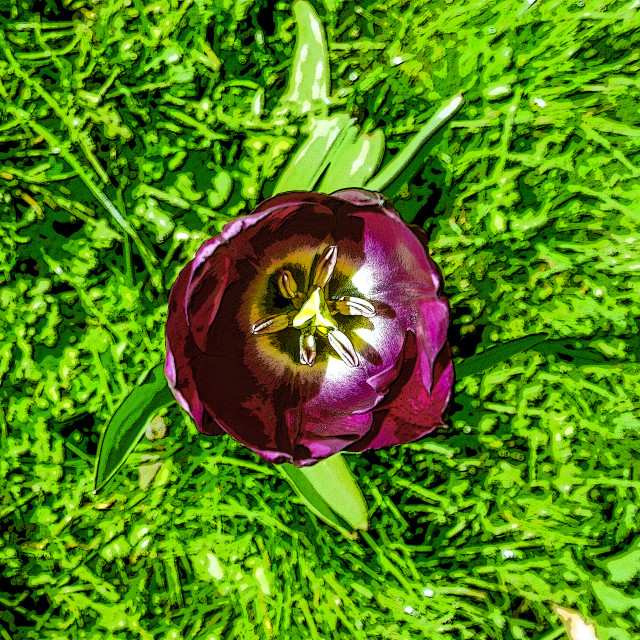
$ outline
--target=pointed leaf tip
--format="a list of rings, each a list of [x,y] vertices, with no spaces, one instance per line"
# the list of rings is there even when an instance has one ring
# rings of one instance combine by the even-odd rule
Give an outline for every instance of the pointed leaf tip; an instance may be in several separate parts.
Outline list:
[[[116,410],[100,439],[96,460],[95,481],[93,494],[97,494],[114,476],[143,436],[150,421],[157,411],[175,401],[164,376],[164,365],[162,364],[151,369],[142,382],[129,393]]]
[[[312,466],[299,468],[289,464],[284,464],[279,467],[298,495],[313,513],[326,523],[350,538],[355,539],[357,531],[366,531],[368,527],[368,512],[366,502],[358,484],[341,454],[336,454]]]
[[[311,3],[304,0],[296,0],[293,5],[293,12],[296,25],[296,39],[292,65],[289,75],[289,80],[286,91],[280,100],[280,104],[287,105],[294,111],[300,114],[305,114],[319,107],[326,109],[329,102],[330,80],[329,52],[326,39],[324,27],[317,12]]]

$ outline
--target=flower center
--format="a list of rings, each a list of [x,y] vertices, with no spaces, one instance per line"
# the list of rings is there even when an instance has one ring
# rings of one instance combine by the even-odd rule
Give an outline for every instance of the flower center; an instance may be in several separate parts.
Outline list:
[[[255,335],[264,335],[274,333],[290,327],[300,330],[299,344],[300,348],[300,363],[312,366],[315,362],[317,351],[317,335],[326,338],[333,350],[348,366],[355,367],[359,365],[359,359],[351,341],[340,329],[333,316],[339,314],[343,315],[371,317],[375,315],[375,307],[369,302],[363,299],[349,296],[342,297],[337,300],[327,300],[325,296],[337,261],[338,250],[337,246],[329,246],[320,255],[313,274],[311,285],[306,294],[300,292],[292,275],[288,270],[282,270],[278,280],[278,287],[282,295],[291,301],[294,308],[286,313],[264,317],[252,325],[251,332]]]
[[[305,326],[313,326],[316,330],[325,331],[337,329],[338,325],[331,315],[327,304],[325,300],[323,290],[317,286],[310,293],[297,314],[293,317],[292,324],[293,328],[301,328]]]

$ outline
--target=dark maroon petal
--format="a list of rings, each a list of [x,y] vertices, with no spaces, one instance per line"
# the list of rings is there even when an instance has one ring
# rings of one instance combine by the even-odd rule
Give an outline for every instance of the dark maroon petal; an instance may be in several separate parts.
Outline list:
[[[251,335],[250,328],[262,311],[252,304],[251,284],[264,275],[265,266],[281,262],[306,243],[305,265],[313,258],[320,242],[330,234],[335,221],[332,211],[322,207],[323,198],[313,194],[303,203],[297,194],[285,194],[250,216],[227,224],[221,235],[202,246],[193,262],[180,275],[171,296],[170,315],[176,314],[167,325],[168,349],[185,367],[167,366],[169,378],[176,378],[173,387],[177,397],[188,395],[189,399],[181,402],[194,417],[200,429],[204,426],[203,412],[213,417],[226,432],[264,457],[283,456],[283,460],[293,455],[296,431],[290,433],[285,415],[290,408],[298,409],[305,398],[314,396],[322,373],[317,369],[300,384],[293,384],[294,372],[286,357],[263,337]],[[255,234],[252,227],[268,216],[268,220],[260,226],[260,232]],[[284,223],[289,236],[279,229]],[[190,341],[189,327],[193,337]]]
[[[172,288],[169,300],[165,342],[166,346],[165,374],[169,387],[180,405],[191,415],[199,430],[210,435],[220,435],[224,433],[211,417],[206,412],[199,396],[196,381],[191,373],[190,358],[198,355],[198,349],[191,334],[187,321],[184,301],[189,275],[188,269],[184,269],[179,275]]]
[[[324,195],[324,201],[317,198],[301,210],[299,203],[288,200],[287,208],[270,215],[268,229],[259,224],[242,235],[242,244],[230,242],[236,254],[234,266],[214,321],[209,321],[210,309],[190,304],[192,318],[200,317],[206,320],[203,329],[209,337],[201,346],[209,354],[224,357],[224,368],[245,370],[245,391],[248,396],[279,395],[280,380],[295,371],[298,377],[299,393],[292,400],[292,408],[280,402],[278,411],[294,408],[301,413],[300,420],[325,421],[372,408],[380,399],[380,391],[386,389],[397,373],[396,366],[403,344],[406,321],[392,313],[381,313],[373,318],[350,318],[344,322],[354,330],[349,334],[362,357],[363,365],[356,368],[346,366],[333,352],[326,339],[320,338],[320,353],[313,368],[300,368],[297,362],[299,350],[297,329],[286,330],[272,336],[251,336],[248,331],[252,324],[274,310],[256,308],[254,301],[268,285],[269,270],[279,275],[282,268],[291,266],[291,255],[302,251],[306,257],[307,270],[321,246],[335,244],[339,247],[337,271],[343,270],[345,277],[363,269],[367,258],[361,248],[367,225],[358,217],[336,216],[324,204],[333,204],[336,200]],[[227,417],[233,410],[227,401],[228,380],[223,374],[217,384],[216,397],[207,393],[208,405],[215,416],[230,426],[238,421]],[[291,356],[283,359],[283,345],[279,343],[286,338],[296,347]],[[349,294],[359,294],[360,290],[331,290],[331,298]],[[262,253],[262,269],[254,269],[250,263]],[[209,281],[208,271],[196,274],[200,280]],[[286,236],[278,226],[288,221]],[[202,297],[203,304],[210,293],[206,288]],[[210,278],[217,282],[220,278],[216,272]],[[213,270],[220,272],[223,267],[221,262]],[[365,281],[363,285],[367,294],[369,283]],[[192,325],[195,333],[199,328],[194,321]],[[367,298],[376,305],[374,295]],[[215,254],[208,258],[213,265]]]
[[[323,416],[315,419],[313,410],[319,397],[324,373],[322,369],[306,367],[305,375],[294,376],[286,363],[275,361],[260,364],[265,369],[262,376],[254,375],[260,368],[253,359],[260,348],[250,343],[243,354],[239,351],[237,356],[249,358],[248,367],[240,360],[204,355],[191,361],[193,375],[199,382],[199,392],[206,411],[214,416],[224,430],[266,460],[290,461],[296,464],[324,458],[343,449],[355,440],[365,435],[370,428],[372,419],[370,413],[350,414],[341,406],[340,398],[335,396],[330,407],[322,406],[318,412]],[[359,401],[366,405],[377,402],[380,396],[373,394],[373,401],[367,396]]]
[[[280,378],[268,380],[258,380],[252,377],[246,368],[226,358],[203,354],[191,362],[193,377],[197,380],[200,397],[205,409],[228,434],[238,441],[257,452],[268,451],[292,455],[293,445],[283,411],[293,400],[287,392],[287,383]]]
[[[202,273],[203,269],[192,268],[192,274],[186,296],[187,302],[187,319],[197,345],[202,351],[206,351],[209,330],[215,320],[226,288],[228,284],[233,262],[232,249],[223,245],[210,257],[206,264],[206,272]]]

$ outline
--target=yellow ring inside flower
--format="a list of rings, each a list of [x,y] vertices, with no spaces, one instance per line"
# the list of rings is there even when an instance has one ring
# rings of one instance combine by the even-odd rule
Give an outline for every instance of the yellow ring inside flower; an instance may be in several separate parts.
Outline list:
[[[347,365],[353,367],[359,365],[359,359],[348,334],[341,331],[333,315],[345,313],[350,315],[340,316],[341,325],[349,324],[349,329],[371,328],[371,323],[353,322],[353,317],[374,308],[369,301],[358,299],[351,280],[359,268],[350,259],[343,260],[337,246],[329,245],[316,251],[300,250],[287,254],[285,263],[277,266],[263,277],[258,277],[247,292],[247,299],[255,301],[250,307],[250,321],[248,325],[259,340],[265,356],[286,366],[283,354],[291,356],[291,361],[312,366],[316,360],[316,339],[313,334],[321,336],[326,344],[322,351],[330,352],[319,359],[326,364],[329,355],[337,355]],[[348,293],[348,299],[360,300],[361,305],[344,303],[337,307],[333,299],[328,304],[325,297],[330,290],[336,300],[336,293]],[[299,295],[300,288],[306,289],[311,284],[307,295],[302,294],[303,304],[293,304],[292,295],[294,291]],[[340,268],[345,266],[351,273],[346,273]],[[310,253],[316,257],[310,259]]]

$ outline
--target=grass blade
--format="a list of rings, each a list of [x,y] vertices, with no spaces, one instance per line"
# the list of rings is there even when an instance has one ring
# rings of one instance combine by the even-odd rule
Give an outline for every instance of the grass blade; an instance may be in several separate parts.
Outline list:
[[[421,129],[409,142],[374,178],[367,183],[366,188],[372,191],[383,191],[398,177],[409,164],[429,138],[453,117],[464,103],[463,95],[458,93],[446,102],[427,122]]]
[[[472,375],[476,375],[505,361],[515,355],[529,349],[549,338],[547,333],[537,333],[510,341],[492,348],[485,352],[471,356],[455,367],[457,379],[461,379]]]

